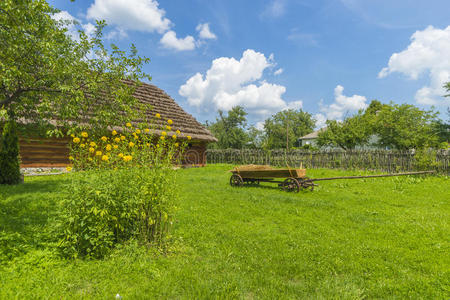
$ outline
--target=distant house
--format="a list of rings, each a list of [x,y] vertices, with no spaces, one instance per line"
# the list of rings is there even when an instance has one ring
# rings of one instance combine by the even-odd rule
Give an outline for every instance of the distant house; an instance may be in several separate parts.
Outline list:
[[[135,90],[134,96],[139,102],[151,105],[153,110],[146,112],[147,116],[155,122],[155,125],[165,125],[168,119],[172,120],[174,125],[172,131],[166,132],[169,136],[173,135],[177,129],[182,132],[179,138],[186,141],[187,135],[191,137],[188,147],[185,152],[183,158],[183,164],[190,165],[203,165],[206,163],[205,158],[206,147],[208,143],[218,141],[215,137],[192,116],[184,111],[173,99],[162,90],[151,84],[142,83]],[[21,167],[64,167],[70,164],[69,158],[69,138],[50,138],[39,136],[21,136],[19,140],[21,163]],[[160,113],[161,119],[152,118],[155,113]],[[153,133],[158,136],[162,133],[156,129]],[[136,121],[131,123],[137,124]]]
[[[326,131],[326,127],[320,129],[306,135],[298,139],[298,142],[299,146],[303,146],[308,145],[315,147],[319,147],[317,145],[317,141],[319,133],[324,131],[325,129]]]
[[[302,137],[298,139],[298,142],[299,146],[303,146],[308,145],[315,147],[319,147],[317,144],[318,134],[326,130],[326,127],[320,129]],[[376,135],[371,135],[367,144],[367,145],[360,146],[356,146],[355,149],[388,149],[386,148],[380,148],[377,144],[380,138]],[[334,148],[333,146],[326,146],[327,149]]]

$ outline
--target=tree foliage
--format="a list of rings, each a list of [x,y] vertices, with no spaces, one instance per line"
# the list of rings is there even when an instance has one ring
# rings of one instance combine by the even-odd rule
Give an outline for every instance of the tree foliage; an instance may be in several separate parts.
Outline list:
[[[376,145],[383,148],[388,148],[401,150],[414,149],[418,149],[426,147],[434,147],[438,145],[438,134],[444,134],[442,125],[436,118],[437,114],[432,111],[428,111],[422,110],[413,105],[407,104],[384,104],[374,99],[364,111],[360,111],[355,115],[347,118],[342,121],[328,120],[326,130],[319,134],[318,143],[321,146],[335,146],[346,150],[353,149],[358,146],[363,146],[367,145],[372,135],[377,137]]]
[[[377,113],[375,121],[374,132],[379,138],[379,146],[392,148],[400,150],[415,149],[419,149],[424,147],[437,146],[438,140],[437,135],[434,133],[432,123],[436,118],[437,114],[432,111],[424,111],[413,105],[407,104],[392,104],[386,105]]]
[[[346,150],[350,150],[358,146],[366,145],[370,139],[371,133],[370,123],[366,115],[361,111],[354,116],[346,118],[342,122],[334,120],[326,120],[327,128],[319,133],[317,143],[320,146],[336,146]]]
[[[235,106],[229,111],[227,115],[221,110],[218,111],[219,116],[216,118],[216,122],[208,126],[208,128],[214,136],[218,139],[217,143],[210,145],[214,148],[225,149],[231,148],[238,149],[244,148],[247,143],[249,139],[248,135],[245,129],[247,124],[246,116],[247,114],[241,106]]]
[[[265,138],[265,148],[271,149],[292,148],[293,146],[297,146],[297,139],[312,132],[315,126],[315,121],[312,117],[312,115],[302,110],[296,110],[290,109],[288,110],[280,111],[269,118],[264,122]]]
[[[101,21],[97,22],[97,30],[93,36],[88,36],[80,30],[78,38],[74,39],[67,34],[67,27],[72,21],[56,21],[52,16],[58,11],[43,0],[6,0],[0,2],[0,75],[0,107],[4,107],[11,117],[39,124],[48,124],[52,119],[57,128],[80,125],[88,125],[94,128],[123,123],[127,119],[136,115],[137,100],[132,95],[133,87],[124,83],[122,79],[137,80],[150,77],[142,71],[142,67],[148,60],[137,55],[137,51],[133,44],[129,53],[122,51],[113,44],[110,51],[102,44],[102,33],[105,23]]]

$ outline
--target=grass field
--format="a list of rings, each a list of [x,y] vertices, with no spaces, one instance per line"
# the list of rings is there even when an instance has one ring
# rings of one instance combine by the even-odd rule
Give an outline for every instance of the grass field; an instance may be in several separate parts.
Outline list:
[[[179,170],[180,196],[169,252],[163,254],[131,243],[120,247],[104,260],[62,260],[52,250],[55,244],[52,222],[55,216],[62,186],[70,175],[27,178],[24,185],[0,187],[0,299],[47,298],[69,299],[78,298],[112,299],[118,293],[125,299],[172,298],[241,298],[245,299],[268,298],[338,298],[349,299],[372,298],[405,298],[450,299],[450,183],[448,177],[405,177],[323,182],[314,192],[286,193],[267,183],[257,187],[232,188],[228,184],[230,166],[217,165],[204,168]],[[363,174],[357,171],[311,170],[308,175],[314,177]]]

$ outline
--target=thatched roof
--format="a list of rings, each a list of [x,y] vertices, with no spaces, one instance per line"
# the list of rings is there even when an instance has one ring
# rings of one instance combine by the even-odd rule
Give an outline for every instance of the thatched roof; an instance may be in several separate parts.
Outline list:
[[[167,120],[170,119],[173,121],[173,131],[167,133],[170,135],[174,134],[176,130],[180,130],[182,132],[181,137],[191,136],[193,140],[212,142],[216,142],[217,140],[210,132],[191,115],[186,112],[168,95],[165,92],[154,85],[145,83],[141,83],[136,89],[133,96],[142,103],[151,105],[152,109],[146,113],[149,120],[152,120],[152,123],[156,125],[167,125]],[[161,119],[153,118],[157,112],[161,115]],[[155,134],[160,134],[160,130],[155,130]],[[131,81],[125,83],[133,84]]]
[[[141,82],[136,88],[136,85],[133,81],[123,80],[123,82],[131,86],[134,86],[136,89],[133,95],[137,100],[147,106],[150,105],[150,110],[145,111],[145,119],[133,121],[134,125],[140,123],[145,123],[149,122],[156,128],[162,128],[167,125],[167,120],[169,119],[173,120],[172,131],[165,130],[169,136],[176,133],[176,130],[180,130],[181,134],[179,138],[184,139],[189,135],[193,141],[212,142],[217,142],[217,139],[200,123],[191,115],[186,112],[168,95],[165,92],[154,85]],[[22,118],[17,121],[22,124],[32,124],[32,121],[24,118]],[[48,120],[48,123],[57,126],[56,118],[52,120]],[[84,112],[84,117],[88,118],[92,117],[92,113],[88,112]],[[162,130],[151,130],[155,135],[160,135]],[[160,119],[155,118],[155,113],[159,113],[161,117]],[[120,130],[121,128],[115,126],[110,129]],[[107,100],[102,99],[100,103]]]

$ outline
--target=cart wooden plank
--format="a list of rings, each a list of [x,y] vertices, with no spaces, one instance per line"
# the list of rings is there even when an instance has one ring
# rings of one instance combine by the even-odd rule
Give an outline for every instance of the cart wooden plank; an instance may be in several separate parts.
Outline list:
[[[230,171],[234,174],[237,174],[244,178],[260,179],[265,178],[286,178],[290,177],[295,178],[302,178],[306,176],[306,169],[274,169],[270,170],[234,170]]]

